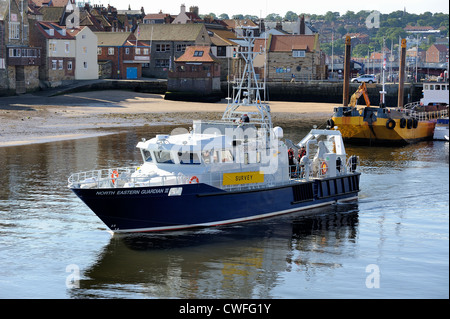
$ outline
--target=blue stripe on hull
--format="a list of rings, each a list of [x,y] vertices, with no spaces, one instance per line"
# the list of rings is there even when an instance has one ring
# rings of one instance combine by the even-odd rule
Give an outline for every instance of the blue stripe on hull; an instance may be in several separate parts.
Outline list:
[[[173,230],[195,227],[213,226],[263,218],[331,204],[339,200],[348,200],[356,197],[359,190],[359,174],[336,178],[295,184],[265,189],[237,192],[228,192],[203,184],[189,184],[175,187],[183,187],[182,196],[168,196],[171,186],[118,189],[72,189],[81,198],[113,232],[135,232]]]

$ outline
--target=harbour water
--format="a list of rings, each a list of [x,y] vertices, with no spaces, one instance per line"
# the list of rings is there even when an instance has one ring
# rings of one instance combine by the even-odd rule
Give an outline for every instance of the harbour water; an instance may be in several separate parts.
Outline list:
[[[142,159],[135,146],[142,137],[149,138],[158,133],[170,133],[173,127],[147,127],[123,129],[120,134],[59,142],[0,148],[0,298],[256,298],[278,299],[341,298],[449,298],[449,142],[431,141],[396,148],[347,146],[347,153],[359,155],[361,164],[361,191],[358,201],[312,210],[310,215],[290,215],[236,225],[163,234],[111,236],[104,225],[67,187],[67,177],[73,172],[112,167],[138,165]],[[297,122],[277,123],[283,127],[288,138],[297,143],[311,127],[311,123]]]

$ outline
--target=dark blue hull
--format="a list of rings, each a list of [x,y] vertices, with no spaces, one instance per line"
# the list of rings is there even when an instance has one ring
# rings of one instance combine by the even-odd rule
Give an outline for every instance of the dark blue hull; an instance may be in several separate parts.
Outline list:
[[[290,184],[284,186],[253,190],[228,192],[202,183],[171,186],[132,188],[90,189],[72,189],[77,196],[114,232],[134,232],[163,231],[199,227],[214,226],[263,218],[331,204],[339,200],[348,200],[356,198],[359,190],[359,172],[351,175],[334,178]],[[172,196],[171,189],[182,188],[181,195]]]

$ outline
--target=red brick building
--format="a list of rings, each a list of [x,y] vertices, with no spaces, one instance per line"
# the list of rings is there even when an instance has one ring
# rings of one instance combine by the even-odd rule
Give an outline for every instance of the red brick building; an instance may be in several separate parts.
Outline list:
[[[448,50],[449,50],[447,46],[442,44],[434,44],[427,50],[426,55],[426,62],[429,63],[441,63],[446,62],[446,59],[448,55]]]

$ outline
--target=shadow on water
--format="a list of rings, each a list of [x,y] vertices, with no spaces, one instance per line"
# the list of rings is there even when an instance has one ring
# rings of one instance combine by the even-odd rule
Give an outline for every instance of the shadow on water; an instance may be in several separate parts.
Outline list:
[[[110,296],[112,287],[120,297],[133,296],[159,298],[186,298],[211,297],[215,298],[256,297],[271,297],[271,292],[280,273],[284,272],[289,265],[297,262],[294,255],[304,251],[315,251],[318,245],[322,249],[329,245],[335,249],[343,249],[348,244],[354,243],[357,234],[358,216],[358,203],[347,203],[311,210],[307,214],[301,213],[277,217],[241,224],[168,233],[113,236],[95,263],[84,272],[79,289],[73,291],[75,298]],[[250,282],[264,286],[264,293],[255,291],[247,286]],[[224,290],[223,285],[227,286],[234,282],[233,288]],[[335,267],[337,263],[330,261],[329,265]],[[326,261],[322,266],[328,267]],[[308,264],[307,259],[301,262]]]

